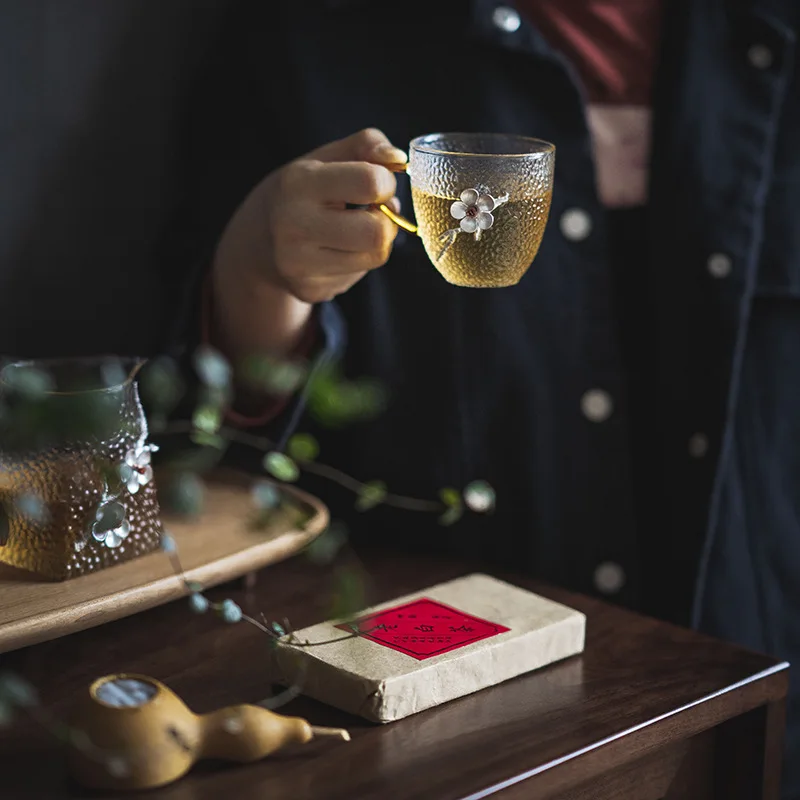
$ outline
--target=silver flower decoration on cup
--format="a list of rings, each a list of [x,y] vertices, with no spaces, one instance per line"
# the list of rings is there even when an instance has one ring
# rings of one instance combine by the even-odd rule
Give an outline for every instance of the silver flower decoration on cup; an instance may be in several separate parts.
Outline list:
[[[127,452],[124,463],[120,466],[120,475],[128,490],[132,494],[136,494],[142,486],[146,486],[153,478],[153,470],[151,464],[151,453],[156,452],[159,447],[151,444],[140,444]]]
[[[130,525],[126,518],[125,507],[116,499],[112,498],[103,502],[98,506],[91,529],[92,536],[95,540],[104,544],[110,548],[116,548],[126,539],[130,532]]]
[[[437,256],[437,261],[442,258],[460,233],[472,234],[475,240],[479,241],[483,233],[491,228],[495,221],[494,212],[510,198],[507,193],[495,198],[489,192],[482,187],[465,189],[460,194],[460,199],[451,204],[450,213],[453,218],[459,221],[459,227],[448,229],[438,237],[442,247]]]
[[[480,238],[481,231],[490,229],[494,222],[494,218],[491,212],[498,206],[495,200],[490,194],[481,194],[475,189],[467,189],[460,194],[460,200],[456,201],[451,205],[450,212],[453,218],[460,221],[460,228],[464,233],[476,233],[476,239]]]

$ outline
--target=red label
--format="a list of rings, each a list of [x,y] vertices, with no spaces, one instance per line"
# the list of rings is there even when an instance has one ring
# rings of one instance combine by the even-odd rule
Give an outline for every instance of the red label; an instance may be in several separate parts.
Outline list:
[[[362,637],[420,660],[440,655],[473,643],[510,630],[506,627],[471,615],[427,598],[422,598],[403,605],[383,610],[372,615],[335,627],[351,632],[355,625]]]

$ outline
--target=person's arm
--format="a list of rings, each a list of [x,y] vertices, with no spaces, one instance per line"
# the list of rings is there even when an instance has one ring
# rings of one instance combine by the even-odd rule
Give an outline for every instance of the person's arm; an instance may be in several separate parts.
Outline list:
[[[288,292],[246,272],[240,275],[230,273],[222,276],[214,270],[209,281],[209,299],[208,340],[221,351],[234,357],[250,353],[259,353],[279,358],[305,351],[303,344],[311,327],[314,306],[310,303],[299,300]]]
[[[315,348],[314,308],[348,289],[369,270],[382,265],[388,258],[397,229],[382,213],[370,208],[346,209],[348,203],[365,206],[394,201],[395,179],[391,172],[374,162],[392,163],[406,159],[404,154],[393,147],[379,131],[369,130],[324,146],[269,175],[249,195],[230,220],[216,250],[210,275],[208,341],[235,365],[254,355],[289,359],[308,356]],[[276,399],[256,395],[239,380],[232,419],[245,423],[270,417],[271,409],[279,408]]]
[[[296,322],[283,316],[279,308],[272,312],[271,306],[274,297],[279,305],[282,299],[277,291],[265,299],[259,292],[263,285],[256,286],[256,291],[249,294],[243,290],[241,305],[233,304],[244,314],[250,312],[257,325],[244,325],[246,345],[225,342],[224,331],[232,329],[225,318],[220,321],[219,294],[215,289],[212,272],[203,285],[201,322],[201,344],[223,353],[262,352],[288,362],[310,362],[326,349],[327,332],[320,329],[318,309],[306,303],[307,311]],[[232,405],[226,409],[226,422],[239,427],[262,427],[279,415],[292,399],[288,394],[265,396],[263,392],[256,391],[246,381],[237,380]],[[264,328],[268,338],[266,344],[253,344]],[[259,323],[262,314],[271,315],[263,327]],[[245,281],[234,289],[246,289]]]

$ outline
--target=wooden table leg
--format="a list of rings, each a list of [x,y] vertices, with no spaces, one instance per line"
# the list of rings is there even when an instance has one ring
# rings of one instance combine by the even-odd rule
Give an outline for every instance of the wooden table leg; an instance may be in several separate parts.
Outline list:
[[[757,708],[720,725],[716,732],[715,785],[715,797],[719,800],[750,800],[779,800],[782,756],[786,710],[784,701],[778,701]]]

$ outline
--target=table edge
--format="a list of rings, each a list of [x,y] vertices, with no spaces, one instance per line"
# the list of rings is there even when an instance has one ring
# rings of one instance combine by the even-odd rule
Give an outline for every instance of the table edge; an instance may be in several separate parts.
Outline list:
[[[482,800],[550,770],[593,752],[606,745],[611,744],[639,731],[654,726],[691,709],[757,682],[788,672],[790,665],[788,661],[781,661],[744,679],[645,721],[637,724],[545,763],[474,793],[465,796],[460,800]],[[786,697],[789,683],[783,682],[783,688],[773,700],[779,700]],[[754,704],[754,708],[761,704]]]

